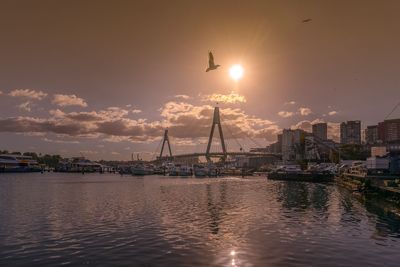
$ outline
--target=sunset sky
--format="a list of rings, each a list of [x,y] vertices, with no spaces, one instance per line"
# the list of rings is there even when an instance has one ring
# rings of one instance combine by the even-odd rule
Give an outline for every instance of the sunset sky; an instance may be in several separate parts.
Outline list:
[[[75,156],[83,155],[92,159],[129,159],[132,153],[140,153],[145,158],[150,158],[160,142],[164,129],[168,127],[174,153],[203,151],[210,129],[212,109],[219,102],[229,150],[238,148],[232,136],[241,139],[247,149],[254,145],[246,138],[249,136],[263,146],[276,140],[276,134],[284,128],[299,127],[309,130],[311,122],[324,121],[329,123],[330,137],[338,138],[338,123],[345,120],[360,119],[365,127],[383,120],[400,98],[400,31],[400,1],[125,1],[37,1],[2,0],[0,7],[0,150],[29,151]],[[229,75],[229,66],[240,63],[245,70],[242,80],[234,81]],[[206,73],[209,49],[213,51],[216,63],[222,66],[216,70]],[[400,118],[400,110],[390,116]],[[309,17],[312,21],[303,23]]]

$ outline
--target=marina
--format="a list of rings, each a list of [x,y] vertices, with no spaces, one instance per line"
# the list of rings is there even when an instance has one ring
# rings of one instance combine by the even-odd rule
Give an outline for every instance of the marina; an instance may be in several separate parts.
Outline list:
[[[230,0],[176,1],[51,1],[45,0],[19,1],[5,0],[0,9],[0,74],[0,267],[107,266],[170,267],[307,267],[400,266],[400,148],[399,49],[400,1],[272,1],[264,0],[234,1]]]

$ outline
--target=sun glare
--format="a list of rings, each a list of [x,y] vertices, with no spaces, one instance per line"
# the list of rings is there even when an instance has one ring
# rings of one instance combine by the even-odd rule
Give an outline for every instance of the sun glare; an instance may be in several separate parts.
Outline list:
[[[241,79],[244,73],[244,71],[243,67],[239,64],[235,64],[230,67],[229,73],[232,79],[236,80],[237,81]]]

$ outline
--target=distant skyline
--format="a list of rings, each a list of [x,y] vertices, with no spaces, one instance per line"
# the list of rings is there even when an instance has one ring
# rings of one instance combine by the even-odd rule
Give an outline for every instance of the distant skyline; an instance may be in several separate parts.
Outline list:
[[[0,126],[1,150],[28,151],[75,156],[83,155],[92,159],[130,159],[132,153],[140,153],[143,158],[151,158],[159,143],[165,128],[169,128],[174,153],[204,150],[211,123],[212,110],[218,101],[221,108],[223,124],[227,125],[228,148],[237,149],[237,142],[230,137],[242,138],[246,149],[256,145],[248,140],[248,136],[263,145],[273,142],[282,128],[301,128],[311,131],[311,123],[324,121],[329,123],[328,136],[338,140],[340,122],[348,120],[361,120],[364,127],[381,122],[399,100],[400,38],[398,33],[400,2],[393,1],[152,1],[2,1],[0,12]],[[244,67],[244,77],[238,81],[231,79],[228,68],[236,63]],[[222,66],[206,74],[209,50],[214,52],[215,61]],[[389,118],[400,118],[400,110],[396,110]]]

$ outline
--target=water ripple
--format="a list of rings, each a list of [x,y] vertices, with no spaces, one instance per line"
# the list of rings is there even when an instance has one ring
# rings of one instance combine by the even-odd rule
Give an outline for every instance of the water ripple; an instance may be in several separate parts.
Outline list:
[[[162,177],[147,177],[140,179],[115,175],[47,173],[49,174],[9,174],[0,176],[0,266],[52,266],[56,265],[131,266],[337,266],[367,265],[372,266],[396,266],[400,258],[399,251],[400,219],[385,208],[372,203],[358,201],[348,192],[333,185],[270,181],[263,178],[186,179]]]

